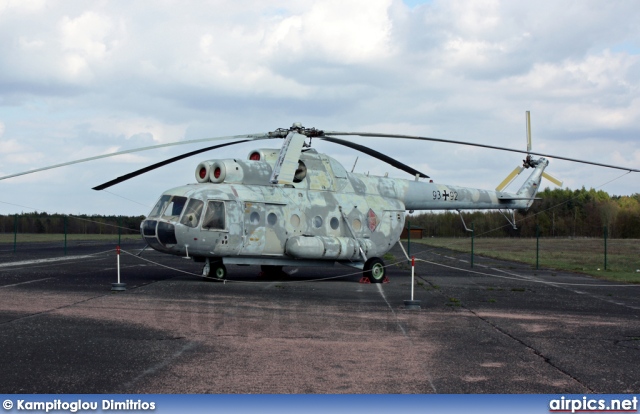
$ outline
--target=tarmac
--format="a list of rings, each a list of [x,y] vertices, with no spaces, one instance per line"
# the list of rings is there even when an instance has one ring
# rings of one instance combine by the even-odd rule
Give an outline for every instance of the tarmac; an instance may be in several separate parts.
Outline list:
[[[403,302],[411,298],[411,268],[398,245],[390,251],[396,259],[386,259],[389,284],[360,284],[361,272],[349,267],[285,267],[288,276],[276,280],[260,277],[256,266],[229,266],[228,282],[204,281],[199,275],[202,264],[148,250],[137,257],[144,245],[141,241],[122,243],[121,280],[128,285],[125,292],[110,291],[117,277],[115,244],[90,243],[75,245],[64,254],[60,246],[50,243],[30,244],[14,253],[7,244],[0,247],[0,393],[521,393],[640,393],[640,285],[616,284],[573,273],[533,269],[528,265],[475,257],[473,269],[467,255],[421,246],[411,246],[416,257],[414,298],[421,301],[421,310],[407,310]]]

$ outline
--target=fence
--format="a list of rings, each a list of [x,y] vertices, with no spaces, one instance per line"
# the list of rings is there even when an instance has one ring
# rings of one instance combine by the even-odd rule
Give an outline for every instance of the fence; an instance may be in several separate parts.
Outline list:
[[[112,242],[119,245],[125,239],[140,239],[139,232],[139,224],[145,217],[109,216],[90,216],[56,215],[31,213],[9,216],[0,216],[0,244],[4,252],[11,251],[16,252],[33,248],[46,244],[49,246],[60,247],[62,252],[66,255],[68,247],[88,242]]]

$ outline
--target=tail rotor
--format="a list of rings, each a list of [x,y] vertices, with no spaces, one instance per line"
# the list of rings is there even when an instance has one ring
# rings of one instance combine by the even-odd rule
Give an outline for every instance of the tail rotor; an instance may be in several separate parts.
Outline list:
[[[530,116],[530,111],[526,111],[526,128],[527,150],[527,155],[523,162],[522,166],[518,166],[496,187],[496,191],[501,191],[511,183],[527,168],[535,168],[536,164],[536,160],[532,158],[530,153],[532,149],[531,127]],[[542,176],[554,184],[560,187],[562,186],[563,182],[557,178],[543,171]]]

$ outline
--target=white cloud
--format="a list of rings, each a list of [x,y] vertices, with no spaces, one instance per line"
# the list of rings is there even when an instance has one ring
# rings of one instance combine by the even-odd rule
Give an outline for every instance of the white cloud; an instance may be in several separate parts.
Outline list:
[[[146,145],[160,144],[177,141],[184,139],[188,124],[169,124],[153,118],[129,118],[127,119],[98,117],[90,121],[90,128],[95,131],[99,131],[110,136],[116,137],[121,136],[128,140],[134,137],[147,135],[151,138],[153,142],[146,142]]]
[[[0,104],[3,112],[0,154],[3,172],[16,172],[33,163],[41,165],[122,149],[180,140],[270,130],[300,121],[307,125],[330,129],[379,131],[434,136],[524,149],[524,111],[532,110],[535,149],[608,163],[637,163],[640,72],[638,54],[640,9],[632,2],[605,3],[588,1],[527,3],[507,1],[436,1],[409,8],[399,0],[359,0],[206,1],[189,3],[157,2],[151,7],[144,3],[28,2],[0,1]],[[518,155],[416,142],[360,141],[451,184],[492,188],[522,158]],[[181,152],[167,149],[79,167],[65,167],[48,178],[80,188],[89,188],[107,176],[122,174],[120,162],[141,166]],[[155,198],[160,190],[192,180],[197,158],[149,175],[130,184],[133,195]],[[566,182],[589,186],[600,182],[604,173],[553,160],[552,172],[569,177]],[[245,155],[249,147],[233,147],[202,158]],[[356,156],[330,146],[318,146],[340,156],[349,168]],[[380,163],[360,158],[362,168],[376,168]],[[640,192],[636,187],[619,186],[612,192]],[[609,149],[621,148],[616,156]],[[87,200],[86,211],[94,207]]]
[[[40,12],[45,9],[46,4],[46,0],[30,0],[26,1],[22,0],[0,0],[0,12],[7,12],[28,13]]]
[[[390,58],[390,35],[392,24],[387,13],[392,1],[387,0],[367,1],[365,8],[360,0],[329,0],[329,1],[315,2],[311,8],[303,14],[291,16],[282,20],[266,34],[265,47],[262,53],[268,55],[272,54],[281,58],[303,57],[313,61],[317,59],[342,64],[349,64],[361,62],[374,63],[376,59]]]

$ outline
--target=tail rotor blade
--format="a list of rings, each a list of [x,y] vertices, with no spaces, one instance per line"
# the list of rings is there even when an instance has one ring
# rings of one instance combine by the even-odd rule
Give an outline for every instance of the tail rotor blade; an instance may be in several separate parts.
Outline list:
[[[501,191],[509,185],[510,183],[514,181],[517,176],[524,170],[524,168],[520,166],[518,166],[496,187],[496,191]]]
[[[548,180],[559,187],[562,187],[563,183],[564,182],[554,177],[546,172],[542,172],[542,177],[546,178]]]

